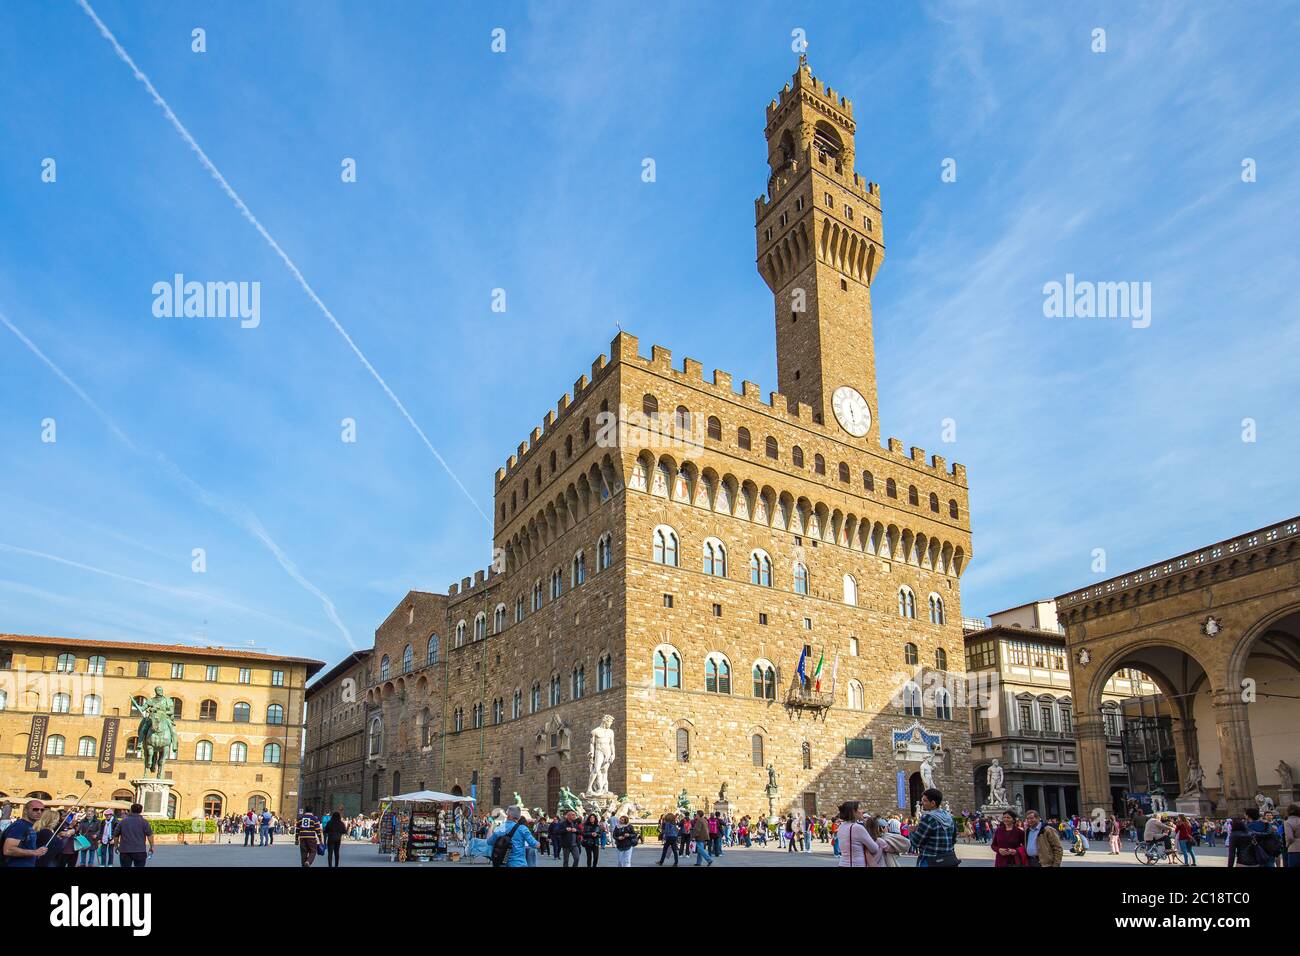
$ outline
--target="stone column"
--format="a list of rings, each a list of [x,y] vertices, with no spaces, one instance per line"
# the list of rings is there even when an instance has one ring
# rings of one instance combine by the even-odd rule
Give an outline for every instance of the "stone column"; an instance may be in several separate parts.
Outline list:
[[[1066,788],[1062,785],[1057,786],[1059,806],[1059,816],[1064,820],[1068,815],[1066,796]]]
[[[1220,689],[1212,692],[1212,701],[1223,772],[1224,793],[1220,798],[1219,812],[1236,811],[1252,802],[1258,787],[1250,730],[1248,709],[1239,689]]]
[[[1086,815],[1099,806],[1109,810],[1111,806],[1110,776],[1107,758],[1107,742],[1103,715],[1099,712],[1078,714],[1075,732],[1077,742],[1080,785],[1079,799],[1081,812]]]

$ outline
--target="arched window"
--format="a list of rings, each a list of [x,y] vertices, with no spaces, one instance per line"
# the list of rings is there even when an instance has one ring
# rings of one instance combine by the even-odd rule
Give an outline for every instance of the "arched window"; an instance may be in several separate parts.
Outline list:
[[[681,763],[688,763],[690,759],[690,734],[688,730],[684,728],[679,728],[676,732],[676,751],[677,761]]]
[[[530,690],[530,713],[537,713],[541,708],[541,687],[540,682],[534,682]]]
[[[825,475],[826,471],[825,458],[819,453],[814,455],[814,470],[816,474]]]
[[[585,667],[580,664],[573,666],[571,674],[571,699],[577,700],[582,698],[585,694]]]
[[[737,433],[737,445],[740,450],[751,450],[751,436],[748,428],[740,427]]]
[[[454,732],[458,733],[462,731],[464,726],[463,719],[463,709],[458,707],[453,710],[453,724]]]
[[[498,725],[504,722],[504,700],[500,698],[496,698],[493,702],[493,724]]]
[[[383,751],[383,726],[381,717],[377,715],[372,718],[369,726],[368,737],[368,745],[367,752],[369,757],[376,757],[381,755]]]
[[[938,671],[947,671],[947,660],[946,651],[942,648],[937,648],[935,652],[935,666]]]
[[[572,576],[572,586],[576,587],[585,583],[586,577],[585,551],[580,551],[572,558],[571,578]]]
[[[211,741],[207,740],[201,740],[196,744],[195,757],[196,761],[203,762],[211,762],[213,758],[213,745]]]
[[[243,702],[239,702],[234,705],[233,709],[232,720],[235,722],[250,722],[251,716],[251,709],[250,704]]]
[[[889,498],[897,499],[897,486],[895,480],[892,478],[888,478],[886,482],[886,493]]]
[[[959,518],[959,511],[957,503],[955,500],[950,500],[948,503],[950,518],[955,519]]]
[[[263,756],[263,763],[266,764],[278,765],[281,761],[281,747],[279,743],[271,742],[264,745]]]
[[[414,656],[412,647],[409,643],[404,649],[402,659],[402,669],[403,673],[409,673],[413,668]]]
[[[710,416],[707,421],[707,438],[711,440],[720,441],[722,437],[722,428],[720,420],[714,416]]]
[[[643,398],[643,414],[648,417],[653,418],[657,418],[658,412],[658,405],[656,397],[650,394],[646,394]]]
[[[760,699],[775,700],[776,674],[775,669],[770,662],[761,659],[755,662],[752,673],[753,685],[753,696]]]
[[[857,590],[856,581],[851,574],[845,574],[843,580],[843,600],[846,605],[856,606],[857,602]]]
[[[704,544],[704,552],[703,569],[705,574],[722,577],[726,577],[727,573],[726,566],[726,550],[721,541],[716,538],[708,538]]]
[[[499,634],[506,629],[506,606],[503,604],[498,604],[495,611],[492,612],[492,634]]]
[[[653,561],[657,563],[673,566],[678,566],[678,539],[675,531],[667,526],[659,526],[654,530],[653,541]]]
[[[935,714],[936,718],[944,720],[952,720],[951,707],[951,698],[948,692],[942,688],[936,688],[934,695],[934,700]]]
[[[920,688],[913,683],[909,682],[903,690],[904,714],[910,716],[923,716],[922,705],[922,698]]]
[[[53,695],[51,709],[52,713],[68,713],[70,710],[71,696],[66,693],[60,692]]]
[[[612,670],[613,664],[611,655],[607,654],[601,657],[598,662],[598,673],[597,692],[608,690],[612,687]]]
[[[675,411],[674,420],[675,428],[682,432],[689,432],[691,425],[691,416],[689,410],[684,406],[678,406]]]
[[[772,587],[772,563],[770,557],[764,552],[759,549],[751,553],[750,563],[751,583],[757,585],[768,587]]]
[[[775,438],[771,436],[767,436],[765,444],[765,449],[766,457],[773,460],[779,459],[779,447]]]
[[[811,746],[809,742],[805,741],[801,744],[802,768],[809,771],[812,767],[812,757]]]
[[[797,562],[794,566],[794,589],[796,593],[803,595],[807,595],[809,586],[807,568],[801,563]]]
[[[562,593],[562,574],[560,568],[556,567],[552,572],[550,582],[550,595],[552,599],[558,599]]]
[[[849,710],[862,710],[864,707],[864,695],[863,688],[860,682],[855,679],[848,681],[847,693]]]
[[[802,468],[804,465],[804,455],[802,449],[798,446],[794,446],[792,450],[792,463],[794,467]]]
[[[929,619],[931,623],[941,625],[945,623],[943,599],[937,594],[932,593],[929,597],[928,601],[929,605]]]
[[[929,498],[929,504],[931,512],[938,513],[940,509],[938,496],[934,493],[930,493]]]
[[[537,611],[541,609],[543,605],[543,585],[540,579],[535,581],[532,591],[532,610]]]
[[[523,711],[522,702],[522,689],[516,688],[512,698],[511,715],[511,719],[519,719],[522,715]]]
[[[105,674],[106,660],[105,656],[95,655],[88,658],[87,674],[100,675]]]
[[[670,647],[661,647],[654,652],[654,683],[655,687],[681,689],[681,659],[676,650]]]
[[[284,723],[284,709],[282,705],[278,703],[272,703],[267,707],[266,720],[267,724],[279,725]]]
[[[908,492],[908,503],[913,506],[918,505],[919,501],[917,488],[913,485],[909,485]]]
[[[476,730],[483,727],[484,719],[484,707],[481,701],[472,707],[473,726]]]
[[[201,701],[199,715],[199,720],[215,720],[217,716],[217,704],[215,700],[208,699]]]
[[[614,562],[614,536],[606,531],[596,543],[596,570],[597,574],[609,567]]]
[[[716,652],[711,654],[706,658],[705,679],[705,692],[731,694],[731,668],[728,660],[722,655]]]
[[[909,642],[904,646],[905,664],[912,666],[916,666],[919,661],[917,646],[913,643]]]
[[[485,612],[480,611],[476,616],[474,622],[474,641],[482,641],[486,636],[487,630],[487,617]]]
[[[466,639],[468,624],[463,618],[456,624],[454,646],[458,648],[464,646]]]
[[[850,482],[850,470],[848,464],[844,462],[840,462],[838,468],[838,472],[839,482],[847,484]]]
[[[66,741],[64,736],[56,734],[47,737],[46,754],[52,756],[62,756],[65,752]]]
[[[558,706],[561,700],[561,679],[557,673],[551,677],[549,692],[549,702],[552,707]]]
[[[56,673],[74,673],[76,660],[75,655],[68,653],[62,653],[58,655],[56,666]]]
[[[440,641],[438,635],[435,633],[430,635],[427,644],[427,660],[430,665],[439,662],[440,650]]]
[[[381,660],[380,665],[380,680],[387,680],[390,672],[390,660],[388,655],[384,655]]]
[[[898,604],[900,617],[915,619],[916,615],[915,600],[914,594],[909,587],[904,586],[899,589],[898,596]]]
[[[233,742],[230,748],[230,763],[247,763],[247,744],[243,742]]]
[[[102,699],[99,695],[89,694],[83,697],[83,715],[94,716],[102,714]]]
[[[525,607],[523,594],[516,597],[515,608],[515,614],[514,619],[517,624],[524,619],[525,613]]]
[[[868,492],[874,492],[875,489],[873,473],[868,470],[863,472],[863,480],[864,490]]]
[[[751,756],[753,766],[760,767],[764,766],[764,742],[762,734],[754,733],[751,738]]]
[[[97,747],[96,739],[92,736],[83,736],[79,739],[78,748],[78,756],[83,757],[96,757]]]
[[[203,811],[206,818],[211,819],[222,817],[223,805],[223,800],[220,795],[213,793],[209,793],[204,797],[203,806]]]

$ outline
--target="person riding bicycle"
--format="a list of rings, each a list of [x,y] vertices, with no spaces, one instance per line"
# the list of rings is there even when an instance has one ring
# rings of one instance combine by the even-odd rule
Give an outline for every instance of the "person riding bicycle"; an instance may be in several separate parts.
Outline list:
[[[1170,837],[1174,828],[1161,820],[1159,816],[1153,814],[1147,818],[1143,833],[1143,840],[1149,844],[1161,843],[1166,853],[1166,861],[1171,864],[1179,862]]]

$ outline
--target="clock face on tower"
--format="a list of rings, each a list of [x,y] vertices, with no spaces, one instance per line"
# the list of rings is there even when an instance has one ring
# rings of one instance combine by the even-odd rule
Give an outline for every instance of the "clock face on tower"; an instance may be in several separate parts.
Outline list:
[[[839,423],[850,435],[861,438],[867,434],[871,425],[871,411],[864,397],[855,389],[849,386],[841,386],[834,391],[832,398],[833,411]]]

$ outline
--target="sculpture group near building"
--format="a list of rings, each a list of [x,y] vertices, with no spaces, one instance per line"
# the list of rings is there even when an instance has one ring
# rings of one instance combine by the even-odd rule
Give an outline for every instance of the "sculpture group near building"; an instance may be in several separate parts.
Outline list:
[[[170,698],[165,695],[161,687],[155,687],[154,697],[141,703],[131,699],[131,708],[141,715],[138,733],[145,773],[152,773],[156,779],[163,779],[165,762],[177,746],[178,740],[174,725],[174,707]]]

